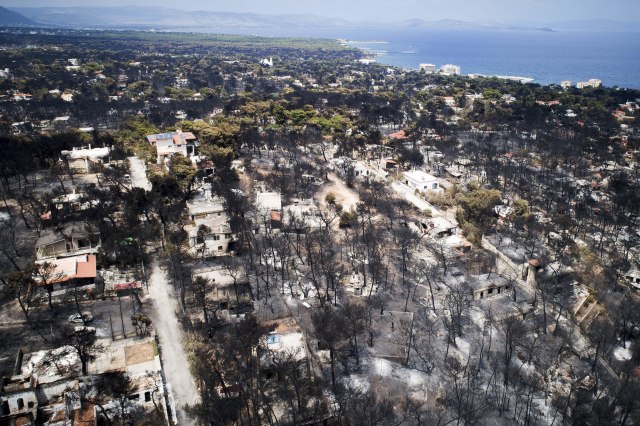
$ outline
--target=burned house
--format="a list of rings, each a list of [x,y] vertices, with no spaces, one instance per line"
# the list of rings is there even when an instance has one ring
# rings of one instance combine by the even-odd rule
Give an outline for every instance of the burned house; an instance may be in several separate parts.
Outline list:
[[[244,318],[246,314],[253,312],[253,295],[249,281],[244,271],[236,271],[232,274],[228,273],[226,269],[218,266],[203,266],[193,270],[192,275],[192,281],[200,278],[208,280],[212,288],[207,294],[207,298],[213,309],[216,317],[226,322],[230,322]]]
[[[99,232],[97,228],[86,222],[69,222],[58,227],[44,230],[36,243],[36,259],[40,260],[53,258],[57,258],[87,254],[96,254],[101,244]]]
[[[224,255],[228,252],[233,241],[233,237],[229,223],[229,219],[224,207],[222,200],[215,198],[188,202],[187,205],[190,222],[184,226],[184,230],[187,232],[189,245],[193,253],[202,257],[208,257]]]
[[[38,286],[52,288],[54,293],[58,291],[64,292],[68,288],[78,288],[82,287],[89,290],[95,287],[95,280],[97,275],[96,256],[92,253],[61,258],[54,258],[36,261],[37,268],[33,278]]]

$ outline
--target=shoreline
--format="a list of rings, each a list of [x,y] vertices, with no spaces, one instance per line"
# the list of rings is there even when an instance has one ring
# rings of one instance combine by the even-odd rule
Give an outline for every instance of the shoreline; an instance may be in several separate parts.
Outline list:
[[[358,50],[365,55],[359,61],[364,64],[377,63],[381,65],[398,68],[404,71],[415,72],[420,72],[420,68],[412,68],[401,66],[378,60],[378,58],[388,55],[389,51],[375,51],[366,48],[353,45],[357,43],[364,44],[384,43],[388,44],[390,43],[385,41],[371,42],[350,42],[344,39],[336,39],[337,42],[344,46],[349,46]],[[478,78],[494,78],[506,81],[514,82],[522,84],[537,84],[544,87],[555,85],[559,86],[561,82],[546,83],[542,82],[538,82],[536,77],[528,76],[509,75],[501,74],[485,74],[473,73],[461,74],[459,76],[471,79]],[[415,54],[418,52],[395,52],[403,55],[408,54]],[[640,90],[632,87],[620,87],[620,89],[633,90]],[[441,75],[445,75],[437,71],[431,74]],[[601,87],[609,87],[603,84]]]

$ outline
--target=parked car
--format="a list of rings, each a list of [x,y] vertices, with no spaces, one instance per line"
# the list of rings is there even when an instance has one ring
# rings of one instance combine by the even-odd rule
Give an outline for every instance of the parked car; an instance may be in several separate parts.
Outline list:
[[[93,321],[94,317],[92,313],[88,311],[83,311],[81,315],[77,313],[70,316],[69,315],[68,321],[72,323],[82,323],[89,322]]]

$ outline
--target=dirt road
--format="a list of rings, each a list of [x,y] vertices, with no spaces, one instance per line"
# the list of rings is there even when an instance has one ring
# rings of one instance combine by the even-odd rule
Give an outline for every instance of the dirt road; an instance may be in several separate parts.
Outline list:
[[[178,299],[168,281],[166,272],[155,261],[151,266],[151,273],[149,281],[149,297],[152,301],[153,307],[152,321],[159,338],[164,371],[170,393],[169,402],[172,407],[175,424],[180,425],[196,424],[187,418],[183,408],[187,404],[193,404],[198,401],[199,397],[198,391],[192,376],[189,372],[189,365],[187,355],[184,349],[185,341],[185,336],[177,317],[177,313],[179,309],[177,301]]]
[[[149,298],[153,305],[152,316],[153,325],[159,338],[162,362],[169,395],[169,402],[172,412],[173,420],[176,425],[195,425],[195,421],[189,420],[184,410],[185,404],[193,404],[198,401],[199,395],[195,382],[189,370],[188,358],[185,349],[186,337],[178,320],[179,307],[174,289],[170,284],[167,273],[157,262],[153,260],[149,282]],[[132,185],[149,190],[152,186],[146,176],[146,168],[142,161],[135,157],[129,157]]]
[[[342,205],[344,210],[348,211],[356,208],[357,204],[360,200],[358,194],[353,190],[347,187],[345,183],[337,176],[333,173],[329,173],[328,178],[331,184],[325,186],[321,193],[319,202],[324,203],[326,195],[329,193],[333,193],[336,198],[336,202]]]

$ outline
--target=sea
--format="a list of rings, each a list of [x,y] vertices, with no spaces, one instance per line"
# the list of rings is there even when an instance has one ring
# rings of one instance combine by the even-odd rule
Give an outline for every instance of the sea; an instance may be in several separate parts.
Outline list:
[[[460,65],[462,74],[505,75],[534,78],[534,83],[551,84],[569,80],[574,83],[594,78],[602,80],[603,86],[640,89],[640,31],[564,31],[457,29],[325,29],[303,28],[298,29],[248,28],[200,28],[189,31],[199,32],[281,37],[300,37],[348,40],[348,44],[376,55],[377,62],[407,69],[418,69],[420,63],[431,63],[439,67],[444,64]]]

